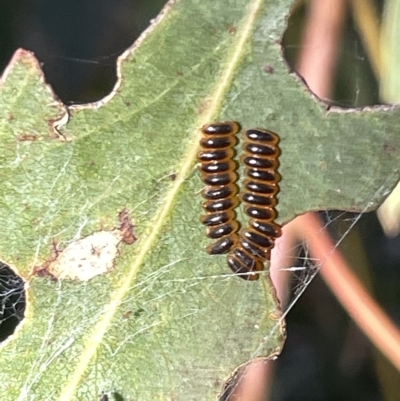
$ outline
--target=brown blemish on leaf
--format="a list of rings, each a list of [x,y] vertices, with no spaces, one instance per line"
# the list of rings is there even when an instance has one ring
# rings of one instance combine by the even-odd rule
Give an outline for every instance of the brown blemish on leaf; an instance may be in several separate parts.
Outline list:
[[[38,135],[34,134],[21,134],[16,137],[18,141],[36,141],[38,139]]]
[[[320,161],[319,166],[321,170],[326,171],[328,166],[326,161]]]
[[[58,247],[58,245],[57,241],[53,239],[52,244],[52,253],[50,259],[46,260],[42,265],[34,267],[32,273],[33,275],[37,275],[39,277],[44,277],[49,276],[52,280],[56,281],[57,280],[48,270],[49,265],[56,260],[61,251]]]
[[[389,143],[384,143],[383,145],[383,149],[384,153],[388,156],[393,156],[397,151],[397,146],[393,145]]]
[[[132,312],[131,310],[127,310],[129,311],[125,311],[123,314],[123,318],[126,319],[127,319],[131,316]]]
[[[44,267],[44,265],[40,266],[35,266],[32,273],[38,277],[51,277],[49,278],[53,281],[57,281],[57,279],[48,272],[47,267]]]
[[[127,209],[123,209],[118,215],[120,224],[120,229],[122,237],[122,241],[126,244],[130,245],[137,241],[137,238],[134,232],[134,225],[131,220]]]
[[[230,26],[228,30],[229,34],[232,34],[233,35],[237,33],[237,31],[236,27],[232,26]]]
[[[273,74],[274,73],[274,69],[271,65],[267,65],[264,67],[264,71],[269,74]]]
[[[211,100],[211,99],[206,98],[208,99],[204,99],[199,105],[196,110],[198,114],[200,114],[207,109]]]

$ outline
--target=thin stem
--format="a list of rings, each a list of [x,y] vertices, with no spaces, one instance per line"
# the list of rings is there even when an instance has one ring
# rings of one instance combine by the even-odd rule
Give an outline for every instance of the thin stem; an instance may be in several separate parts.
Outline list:
[[[315,214],[309,213],[297,218],[294,222],[297,232],[304,237],[311,255],[318,265],[321,265],[320,274],[344,308],[364,333],[398,370],[400,370],[400,330],[370,295],[362,284],[349,268],[341,255],[325,231],[319,217]]]

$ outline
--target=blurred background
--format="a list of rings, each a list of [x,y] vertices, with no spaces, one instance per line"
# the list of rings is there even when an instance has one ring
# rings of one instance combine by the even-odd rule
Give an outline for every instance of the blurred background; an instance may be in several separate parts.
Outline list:
[[[151,19],[156,17],[166,0],[42,0],[16,0],[10,1],[2,0],[1,4],[0,19],[0,68],[4,69],[15,50],[20,47],[34,52],[41,64],[47,80],[62,101],[67,104],[85,103],[99,100],[111,91],[116,81],[116,59],[125,50],[132,45],[134,41],[148,26]]]
[[[371,343],[341,306],[321,277],[317,274],[304,293],[294,304],[287,316],[287,339],[281,355],[276,361],[259,362],[246,372],[235,391],[229,391],[231,400],[271,401],[400,401],[400,373]],[[400,0],[305,0],[295,2],[282,43],[289,69],[300,74],[313,92],[327,103],[345,108],[360,107],[400,102]],[[111,91],[116,81],[116,58],[129,47],[166,3],[162,0],[16,0],[1,2],[0,23],[0,70],[4,69],[15,50],[20,47],[33,51],[40,61],[47,80],[64,103],[73,104],[91,102],[101,99]],[[319,213],[326,224],[335,243],[340,241],[340,250],[363,284],[395,323],[400,327],[400,274],[399,197],[396,190],[393,195],[378,212],[363,215],[332,211]],[[293,271],[280,286],[289,290],[279,292],[284,310],[315,271],[307,247],[292,234],[290,241],[300,252],[292,257]]]

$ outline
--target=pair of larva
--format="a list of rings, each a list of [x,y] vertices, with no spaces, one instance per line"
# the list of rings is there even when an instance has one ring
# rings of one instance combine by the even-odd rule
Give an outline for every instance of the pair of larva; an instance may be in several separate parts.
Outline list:
[[[199,169],[201,173],[201,178],[205,186],[201,193],[206,200],[203,205],[206,214],[201,217],[201,221],[207,228],[207,236],[215,241],[205,249],[210,255],[228,253],[227,260],[228,265],[234,273],[247,280],[255,280],[259,278],[259,272],[263,270],[265,261],[270,259],[270,252],[274,245],[275,239],[281,235],[281,227],[275,223],[276,213],[276,195],[279,190],[278,182],[281,176],[277,173],[279,150],[278,143],[279,139],[278,135],[269,130],[253,129],[245,131],[244,152],[240,162],[244,164],[244,172],[243,189],[240,197],[244,205],[244,211],[249,218],[249,224],[239,232],[240,227],[236,217],[235,209],[240,203],[236,182],[238,178],[234,156],[234,146],[236,142],[236,134],[241,130],[238,123],[229,121],[209,124],[202,127],[203,136],[200,143],[202,149],[198,154]]]

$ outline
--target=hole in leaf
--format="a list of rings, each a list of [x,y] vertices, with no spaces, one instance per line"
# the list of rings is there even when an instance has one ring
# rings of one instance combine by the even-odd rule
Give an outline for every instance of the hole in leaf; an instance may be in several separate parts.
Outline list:
[[[379,97],[379,85],[377,79],[377,72],[373,67],[375,58],[369,49],[374,45],[363,33],[362,23],[356,21],[356,11],[350,7],[343,6],[341,10],[332,10],[328,13],[323,11],[318,11],[318,6],[325,2],[298,2],[288,20],[288,26],[283,37],[282,43],[284,56],[290,68],[303,78],[314,93],[328,103],[345,108],[363,107],[384,103]],[[318,75],[323,76],[327,74],[326,80],[322,78],[322,86],[328,86],[327,94],[319,93]],[[378,7],[374,13],[376,26],[380,25],[381,11]],[[336,20],[332,22],[331,14],[337,15]],[[339,8],[342,2],[332,3]],[[303,64],[304,57],[311,55]],[[326,24],[317,22],[325,19]]]
[[[167,0],[138,0],[134,1],[118,0],[79,1],[45,0],[38,3],[33,3],[27,0],[18,0],[4,5],[0,17],[0,70],[4,69],[15,50],[21,47],[33,51],[42,64],[47,80],[62,101],[68,104],[90,102],[99,100],[112,91],[116,81],[116,60],[139,36],[148,26],[151,19],[156,17]]]
[[[0,343],[13,334],[18,324],[23,320],[26,305],[26,301],[24,285],[24,281],[8,266],[0,261]]]

